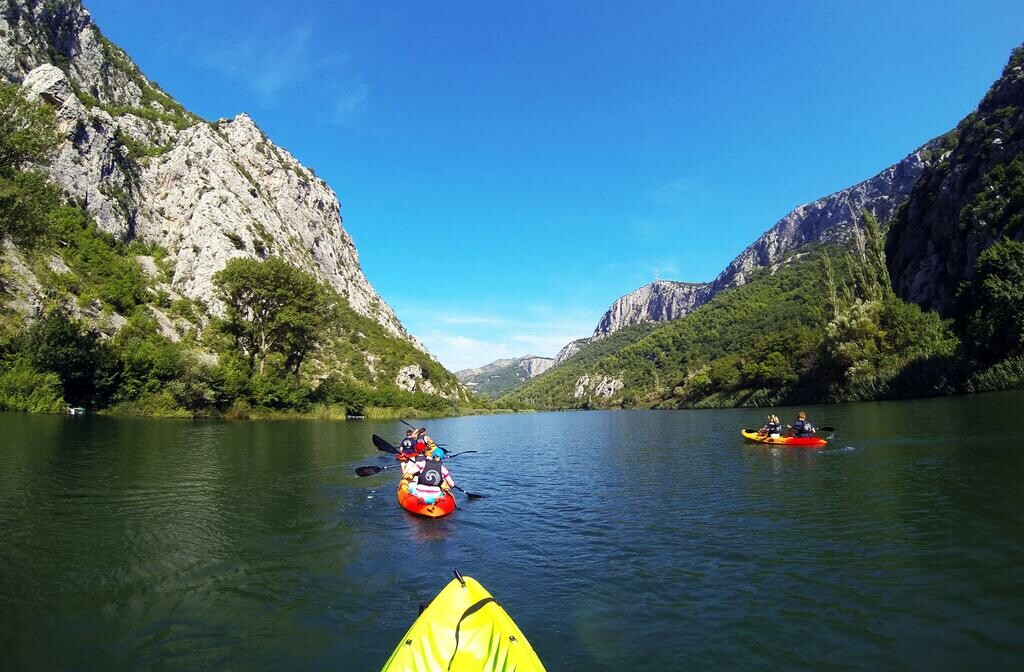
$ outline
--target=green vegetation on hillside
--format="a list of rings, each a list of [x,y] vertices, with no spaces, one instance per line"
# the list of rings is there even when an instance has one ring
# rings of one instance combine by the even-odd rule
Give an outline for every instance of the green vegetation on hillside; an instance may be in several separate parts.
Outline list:
[[[773,274],[762,268],[745,285],[722,292],[709,303],[680,320],[647,327],[647,334],[628,329],[584,347],[575,357],[498,401],[514,407],[581,408],[604,406],[649,407],[704,407],[870,399],[949,392],[954,374],[957,339],[946,322],[896,298],[889,287],[879,226],[868,214],[866,250],[852,253],[838,248],[806,249]],[[622,389],[607,397],[594,394],[577,385],[584,376],[622,380]]]
[[[302,413],[324,418],[395,413],[446,415],[456,409],[440,395],[400,389],[394,381],[401,368],[416,365],[437,392],[457,389],[453,375],[407,341],[391,336],[380,324],[355,312],[333,289],[277,258],[233,260],[214,278],[226,307],[224,318],[211,317],[205,304],[182,298],[172,300],[164,249],[135,241],[125,242],[103,233],[79,206],[62,203],[59,191],[31,166],[44,161],[58,141],[52,113],[43,105],[26,101],[15,86],[0,86],[0,229],[0,238],[16,242],[26,265],[42,286],[37,290],[20,288],[11,268],[0,267],[0,409],[60,413],[66,405],[131,414],[174,416],[246,416]],[[14,300],[35,305],[29,323],[9,305]],[[135,255],[151,256],[157,267],[156,278],[146,275]]]
[[[957,325],[963,336],[964,351],[975,371],[968,382],[970,389],[979,391],[1024,386],[1024,243],[1003,239],[980,254],[973,278],[963,283],[958,297],[959,305]]]

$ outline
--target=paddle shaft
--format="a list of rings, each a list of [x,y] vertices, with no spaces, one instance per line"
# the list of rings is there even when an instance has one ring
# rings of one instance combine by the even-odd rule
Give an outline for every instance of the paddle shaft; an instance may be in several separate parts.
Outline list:
[[[453,487],[461,492],[471,499],[476,498],[483,498],[486,496],[481,494],[477,493],[468,492],[463,488],[457,485],[453,486]]]

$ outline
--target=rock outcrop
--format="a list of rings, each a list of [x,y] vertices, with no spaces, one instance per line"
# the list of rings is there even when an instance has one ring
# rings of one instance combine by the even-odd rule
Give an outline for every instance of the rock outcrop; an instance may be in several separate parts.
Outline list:
[[[989,90],[977,109],[944,138],[939,160],[927,169],[889,231],[886,247],[887,263],[895,291],[900,297],[947,315],[952,313],[960,283],[972,276],[975,263],[980,253],[1003,236],[1024,241],[1024,45],[1015,50],[1001,76]]]
[[[332,190],[286,151],[274,145],[246,114],[209,123],[192,115],[140,72],[125,52],[105,39],[78,0],[0,0],[0,75],[8,82],[20,83],[29,94],[55,106],[65,140],[49,168],[52,178],[93,216],[100,228],[122,239],[135,238],[167,248],[173,269],[171,287],[185,297],[204,301],[217,311],[211,278],[230,258],[278,256],[335,288],[357,312],[378,322],[391,334],[423,346],[406,332],[389,306],[378,295],[362,273],[354,243],[342,226],[338,200]]]
[[[680,318],[706,302],[711,285],[669,281],[657,281],[640,288],[616,300],[600,320],[593,334],[593,338],[605,337],[620,329],[645,322],[658,321],[668,321]]]
[[[572,341],[564,346],[562,348],[556,355],[553,366],[557,366],[563,363],[578,353],[581,348],[587,344],[590,340],[589,338],[583,338]]]
[[[491,395],[497,395],[513,389],[519,385],[540,375],[552,367],[556,361],[550,358],[527,355],[519,358],[497,360],[485,366],[457,371],[455,375],[467,387],[476,392]]]
[[[583,375],[577,381],[573,393],[573,398],[577,400],[596,397],[597,399],[607,400],[613,397],[624,388],[624,382],[620,379],[607,376],[597,376]]]

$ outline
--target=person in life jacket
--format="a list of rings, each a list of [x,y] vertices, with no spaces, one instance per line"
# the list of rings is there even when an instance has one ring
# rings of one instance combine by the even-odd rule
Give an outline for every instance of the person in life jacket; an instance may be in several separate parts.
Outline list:
[[[406,431],[406,437],[401,441],[398,454],[400,459],[404,456],[410,456],[416,453],[416,440],[413,430],[410,429]]]
[[[435,442],[426,434],[426,427],[422,427],[417,430],[416,447],[416,451],[420,453],[428,453],[432,451],[437,447]]]
[[[798,418],[793,425],[787,425],[792,431],[792,435],[798,438],[812,438],[817,429],[806,419],[806,414],[803,410],[798,413]]]
[[[443,451],[436,447],[429,455],[418,456],[414,461],[410,461],[403,464],[403,478],[408,478],[407,486],[410,493],[420,497],[425,503],[432,503],[444,495],[450,496],[450,489],[454,486],[454,482],[447,469],[442,462]]]
[[[767,436],[773,438],[779,438],[781,435],[781,424],[778,416],[772,415],[768,415],[768,422],[760,429],[759,434],[762,436]]]

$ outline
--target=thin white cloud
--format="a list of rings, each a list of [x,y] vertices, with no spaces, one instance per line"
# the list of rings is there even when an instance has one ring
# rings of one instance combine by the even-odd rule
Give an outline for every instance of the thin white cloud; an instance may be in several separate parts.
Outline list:
[[[351,65],[349,55],[339,51],[324,51],[316,45],[316,26],[311,20],[301,24],[277,27],[270,31],[208,35],[198,37],[189,48],[191,53],[202,54],[199,63],[239,82],[253,93],[264,106],[273,106],[286,95],[315,95],[327,102],[327,118],[339,123],[349,121],[357,111],[366,105],[371,90]]]
[[[434,356],[447,368],[452,371],[478,367],[499,359],[505,359],[517,356],[505,343],[473,338],[452,334],[433,332],[422,336],[423,341]]]
[[[334,117],[336,122],[344,122],[349,120],[365,103],[370,95],[367,87],[360,79],[351,83],[349,87],[336,94],[334,102]]]
[[[649,195],[651,201],[658,205],[667,206],[678,205],[685,199],[686,195],[699,189],[699,184],[696,180],[689,178],[675,178],[664,183],[652,189]]]

